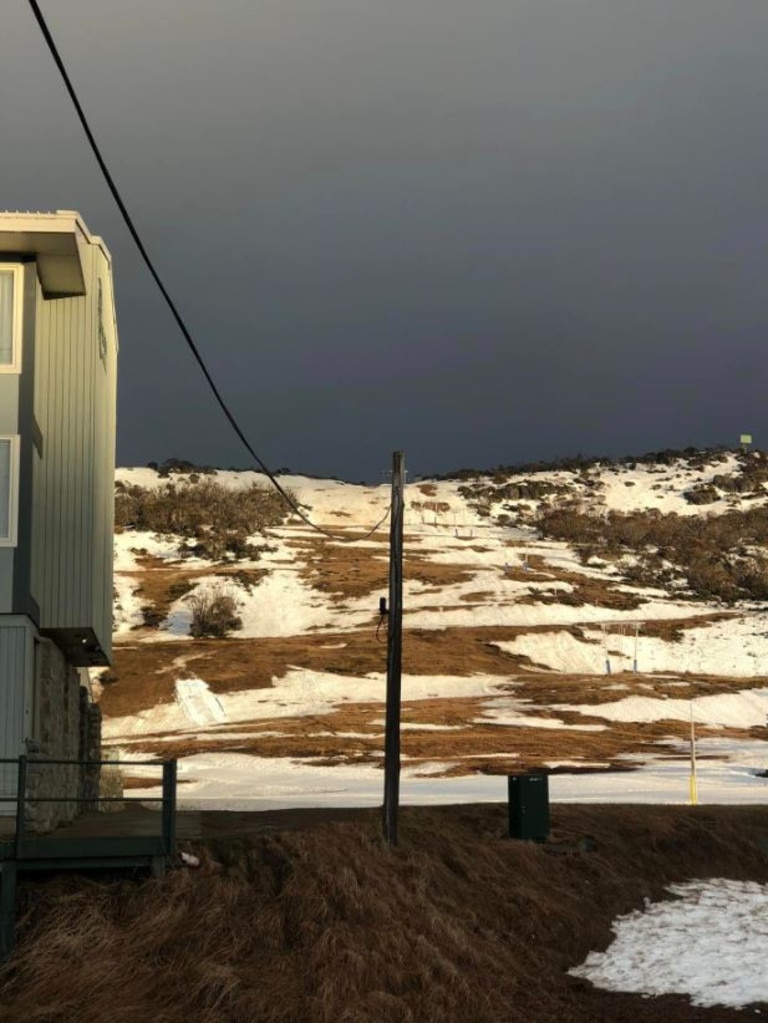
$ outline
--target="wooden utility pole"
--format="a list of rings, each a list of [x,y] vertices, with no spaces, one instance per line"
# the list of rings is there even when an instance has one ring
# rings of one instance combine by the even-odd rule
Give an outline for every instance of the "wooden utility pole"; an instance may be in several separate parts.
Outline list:
[[[383,824],[384,839],[391,845],[397,845],[397,820],[399,801],[400,757],[400,718],[401,696],[403,551],[404,457],[403,452],[394,452],[392,475],[390,538],[389,593],[385,738]]]

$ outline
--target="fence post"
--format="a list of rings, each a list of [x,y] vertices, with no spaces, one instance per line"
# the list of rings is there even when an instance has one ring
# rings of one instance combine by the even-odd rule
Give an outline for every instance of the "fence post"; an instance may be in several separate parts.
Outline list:
[[[15,940],[16,879],[17,873],[17,865],[15,861],[5,861],[0,864],[0,964],[9,957],[14,948]]]
[[[162,797],[162,832],[167,855],[172,857],[175,853],[176,835],[176,804],[177,760],[163,762]]]
[[[389,614],[387,638],[387,661],[384,760],[383,835],[388,844],[397,846],[397,835],[401,762],[400,754],[402,646],[403,542],[403,520],[405,473],[403,452],[393,452],[390,531],[389,587]]]
[[[15,850],[15,858],[19,860],[22,850],[22,845],[24,837],[25,823],[26,797],[27,775],[27,757],[22,754],[18,759],[16,815]]]

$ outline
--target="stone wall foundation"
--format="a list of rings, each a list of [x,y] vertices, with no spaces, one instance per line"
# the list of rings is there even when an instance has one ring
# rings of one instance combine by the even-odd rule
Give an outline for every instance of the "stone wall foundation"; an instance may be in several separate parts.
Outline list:
[[[94,809],[99,787],[99,766],[46,764],[46,759],[99,759],[101,755],[101,710],[90,701],[90,696],[80,669],[72,667],[55,644],[43,638],[38,647],[37,676],[35,683],[36,697],[35,752],[31,755],[28,771],[27,795],[31,800],[64,799],[64,802],[28,802],[28,824],[33,831],[47,831],[72,820],[85,809]],[[78,798],[87,799],[85,803],[76,802]]]

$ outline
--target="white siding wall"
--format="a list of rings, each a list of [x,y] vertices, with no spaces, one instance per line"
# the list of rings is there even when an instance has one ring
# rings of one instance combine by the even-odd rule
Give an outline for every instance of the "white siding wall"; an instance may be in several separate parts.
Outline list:
[[[19,393],[19,376],[9,374],[0,374],[0,435],[16,435],[19,431],[18,415]],[[15,549],[3,546],[0,550],[0,614],[12,611]]]
[[[101,642],[102,649],[111,657],[111,643],[113,623],[114,474],[116,431],[116,402],[118,345],[111,269],[101,250],[95,249],[95,273],[101,283],[102,294],[100,324],[97,323],[100,365],[100,374],[94,397],[94,420],[93,424],[94,464],[93,486],[94,518],[92,583],[94,622],[94,629]]]
[[[103,650],[109,654],[111,645],[112,550],[116,367],[116,342],[110,265],[98,245],[82,247],[87,296],[46,301],[38,287],[37,313],[35,414],[43,436],[43,457],[35,456],[33,519],[32,592],[40,607],[42,629],[92,628]],[[99,291],[102,297],[99,317]]]

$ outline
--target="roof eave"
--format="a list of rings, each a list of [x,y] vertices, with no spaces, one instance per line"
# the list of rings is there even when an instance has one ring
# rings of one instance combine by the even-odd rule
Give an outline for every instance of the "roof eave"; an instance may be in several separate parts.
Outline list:
[[[58,211],[54,213],[0,213],[0,257],[33,257],[36,261],[43,294],[47,299],[82,296],[86,291],[81,247],[90,243],[100,245],[109,260],[109,254],[100,239],[91,236],[80,215],[73,211]]]

